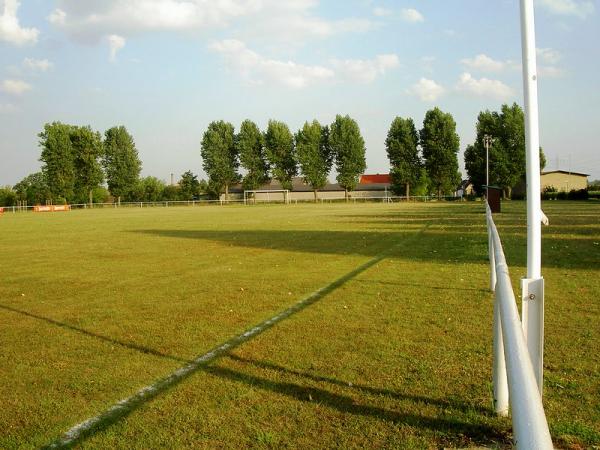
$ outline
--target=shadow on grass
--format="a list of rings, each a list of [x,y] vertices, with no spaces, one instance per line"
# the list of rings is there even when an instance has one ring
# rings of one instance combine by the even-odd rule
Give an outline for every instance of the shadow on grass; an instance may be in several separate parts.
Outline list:
[[[315,387],[264,378],[240,371],[218,366],[211,366],[204,369],[208,373],[220,378],[226,379],[287,396],[301,402],[314,402],[338,411],[342,413],[374,418],[379,420],[408,425],[417,429],[428,429],[439,435],[441,439],[450,443],[457,440],[477,443],[501,442],[507,444],[511,441],[507,434],[490,425],[479,423],[473,423],[456,418],[432,417],[414,413],[407,413],[387,409],[377,406],[357,402],[355,398]],[[258,366],[285,372],[320,382],[332,383],[348,388],[348,385],[325,377],[313,376],[292,371],[280,367],[258,362],[250,361],[249,363]],[[391,393],[399,399],[426,403],[436,403],[436,400],[423,397],[402,396],[396,393]],[[366,387],[358,387],[362,390],[378,394],[389,395],[390,392]],[[453,408],[453,404],[440,401],[441,405]],[[246,362],[243,358],[237,361]]]
[[[290,230],[168,230],[152,229],[133,232],[167,238],[220,242],[226,245],[244,248],[256,248],[268,250],[301,252],[306,253],[373,256],[384,250],[404,241],[415,233],[415,229],[392,231],[342,231]],[[421,235],[419,240],[408,245],[402,245],[388,256],[416,262],[488,264],[487,247],[487,233],[484,226],[478,231],[467,231],[459,226],[442,229],[434,227],[440,223],[435,223],[427,232]],[[544,267],[567,268],[585,268],[596,267],[600,262],[600,253],[593,237],[572,238],[548,236],[543,238],[543,263]],[[517,235],[505,233],[501,236],[506,255],[510,266],[526,266],[526,235],[521,233]],[[564,251],[565,245],[570,248],[571,257]]]
[[[387,389],[376,388],[359,384],[350,383],[333,378],[289,369],[279,365],[267,362],[253,360],[229,353],[226,358],[242,363],[255,366],[264,369],[275,371],[318,382],[326,383],[367,393],[372,395],[389,397],[398,400],[406,400],[428,404],[432,404],[446,409],[450,409],[467,413],[474,411],[479,414],[492,417],[493,415],[491,410],[480,406],[456,401],[452,401],[402,393]]]
[[[89,437],[107,428],[128,415],[149,401],[185,380],[193,374],[205,368],[207,364],[231,351],[231,350],[261,334],[283,320],[301,311],[320,300],[360,274],[386,258],[394,248],[390,247],[328,285],[316,291],[285,310],[247,330],[243,333],[228,340],[204,354],[197,357],[167,376],[139,390],[129,397],[119,401],[111,406],[103,412],[76,425],[66,432],[58,439],[44,448],[70,448]],[[421,236],[427,227],[423,227],[422,231],[413,234],[413,240]],[[408,244],[412,240],[406,240],[402,244]]]
[[[190,361],[188,360],[164,353],[158,351],[148,347],[138,345],[133,343],[121,341],[113,338],[102,335],[65,323],[46,317],[25,311],[6,305],[0,304],[0,309],[2,309],[51,324],[61,328],[76,332],[92,338],[98,339],[105,342],[150,355],[170,359],[179,362],[186,363]]]

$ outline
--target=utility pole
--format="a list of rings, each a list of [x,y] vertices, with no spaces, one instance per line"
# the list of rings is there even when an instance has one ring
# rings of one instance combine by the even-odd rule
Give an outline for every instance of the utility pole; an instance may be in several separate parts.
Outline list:
[[[483,136],[483,140],[486,150],[486,199],[489,200],[489,194],[488,196],[489,190],[489,148],[493,141],[493,139],[491,135],[486,134]]]

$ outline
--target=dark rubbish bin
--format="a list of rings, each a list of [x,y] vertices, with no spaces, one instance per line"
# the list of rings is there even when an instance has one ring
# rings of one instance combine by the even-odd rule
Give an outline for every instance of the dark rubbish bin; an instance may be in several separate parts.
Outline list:
[[[487,200],[490,207],[492,213],[501,213],[501,206],[502,188],[495,186],[483,186],[486,188],[488,197]]]

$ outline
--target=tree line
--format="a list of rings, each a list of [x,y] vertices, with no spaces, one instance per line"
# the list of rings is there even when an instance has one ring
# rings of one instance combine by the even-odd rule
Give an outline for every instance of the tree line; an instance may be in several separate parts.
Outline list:
[[[201,140],[201,154],[203,162],[203,168],[208,177],[209,190],[218,193],[224,192],[228,198],[230,186],[241,182],[244,190],[255,190],[272,179],[278,180],[283,189],[292,190],[292,179],[301,173],[305,182],[313,189],[316,201],[319,192],[327,183],[329,174],[335,162],[338,184],[344,189],[347,197],[349,191],[353,190],[359,182],[359,178],[366,168],[365,145],[357,122],[349,116],[337,115],[332,125],[322,125],[316,120],[306,122],[294,135],[283,121],[269,120],[267,130],[263,133],[253,121],[245,120],[240,127],[240,131],[236,133],[232,124],[221,120],[210,123]],[[240,166],[247,172],[243,177],[239,172]]]
[[[209,180],[200,180],[190,170],[183,174],[176,186],[169,185],[155,177],[140,177],[142,165],[133,138],[123,126],[112,127],[102,135],[88,126],[77,126],[55,122],[45,125],[40,137],[42,171],[26,177],[14,186],[0,189],[0,205],[10,205],[21,199],[32,205],[50,200],[56,203],[78,203],[106,201],[110,194],[117,201],[191,200],[203,194],[215,197],[224,194],[228,197],[231,186],[240,183],[247,190],[254,190],[273,179],[278,180],[283,189],[292,189],[292,179],[299,174],[313,190],[317,200],[319,191],[327,184],[329,175],[334,166],[337,173],[336,180],[347,194],[354,189],[366,167],[364,140],[357,122],[349,116],[338,115],[330,125],[322,125],[316,120],[306,122],[294,135],[283,121],[271,120],[263,133],[253,121],[245,120],[237,133],[231,123],[221,120],[211,122],[203,134],[200,145],[202,164]],[[436,107],[426,112],[421,129],[417,130],[412,118],[395,117],[388,130],[385,146],[390,165],[391,190],[398,195],[453,194],[461,181],[457,156],[460,145],[453,116]],[[482,194],[486,169],[484,135],[492,136],[493,140],[489,150],[490,184],[500,186],[509,198],[512,189],[525,175],[525,138],[523,110],[516,104],[502,105],[500,111],[481,111],[477,117],[475,142],[466,148],[464,158],[466,172],[477,193]],[[540,147],[541,168],[545,167],[545,157]]]
[[[241,182],[244,190],[255,190],[272,179],[278,180],[283,189],[292,189],[292,178],[301,174],[304,182],[312,187],[316,201],[319,191],[327,184],[328,176],[334,165],[337,173],[336,179],[348,199],[348,192],[355,189],[366,166],[364,141],[357,122],[349,116],[337,115],[333,123],[324,126],[316,120],[305,123],[294,135],[284,122],[269,120],[266,131],[262,132],[254,122],[245,120],[236,134],[233,124],[221,120],[210,123],[202,138],[201,154],[210,190],[228,196],[230,186]],[[435,192],[439,196],[454,192],[461,180],[457,156],[460,144],[455,122],[451,114],[442,112],[438,107],[427,112],[421,129],[418,133],[412,119],[395,118],[390,127],[385,144],[391,168],[390,172],[393,191],[400,195],[404,193],[408,197],[412,185],[420,195]],[[246,170],[243,177],[239,171],[240,167]]]
[[[41,171],[28,175],[14,186],[0,189],[0,205],[11,206],[21,201],[30,205],[50,202],[58,204],[65,203],[105,202],[111,195],[116,202],[125,201],[133,201],[192,200],[207,189],[206,182],[200,181],[190,170],[184,173],[176,186],[171,186],[155,177],[140,177],[142,165],[133,137],[124,126],[115,126],[106,131],[103,136],[89,126],[78,126],[56,122],[45,124],[43,131],[38,135],[41,149],[40,159],[42,166]]]

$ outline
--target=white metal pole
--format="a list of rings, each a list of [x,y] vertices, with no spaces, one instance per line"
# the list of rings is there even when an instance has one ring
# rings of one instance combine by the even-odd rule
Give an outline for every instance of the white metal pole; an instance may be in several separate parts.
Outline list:
[[[539,140],[539,130],[535,32],[533,0],[521,0],[521,27],[525,121],[527,200],[527,281],[536,286],[541,285],[541,292],[523,292],[523,327],[532,364],[540,392],[542,392],[543,368],[544,301],[543,294],[543,280],[540,284],[541,276],[541,219]]]

